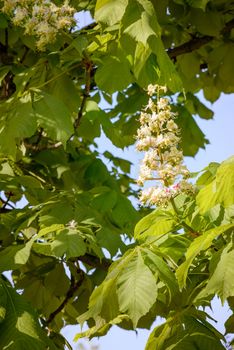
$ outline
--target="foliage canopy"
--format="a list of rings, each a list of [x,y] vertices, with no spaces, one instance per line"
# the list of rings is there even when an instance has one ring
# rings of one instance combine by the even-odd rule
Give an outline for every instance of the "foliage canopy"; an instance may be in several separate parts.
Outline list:
[[[215,102],[222,92],[231,94],[234,90],[234,44],[234,6],[232,0],[84,0],[80,1],[70,0],[76,12],[89,11],[94,21],[87,26],[58,29],[57,36],[40,51],[37,44],[38,36],[25,32],[25,28],[12,21],[12,15],[2,10],[8,1],[0,1],[0,184],[1,196],[0,219],[0,349],[67,349],[71,348],[59,332],[63,326],[87,323],[90,330],[77,335],[75,339],[105,335],[113,324],[126,329],[149,328],[159,315],[165,321],[153,330],[146,345],[146,350],[192,349],[217,350],[225,348],[225,338],[210,323],[204,309],[216,295],[233,310],[234,284],[233,256],[234,200],[234,157],[220,164],[211,163],[197,176],[197,197],[192,199],[185,195],[177,196],[174,204],[163,209],[135,208],[129,198],[136,198],[138,193],[130,174],[131,162],[115,156],[110,150],[100,154],[96,140],[103,133],[117,147],[122,149],[134,144],[139,121],[139,112],[147,102],[146,88],[151,82],[167,86],[181,132],[183,154],[192,157],[209,142],[194,119],[194,115],[210,120],[214,114],[195,95],[202,90],[206,99]],[[234,333],[233,315],[226,323],[227,333]],[[64,3],[59,0],[53,0],[57,7]]]

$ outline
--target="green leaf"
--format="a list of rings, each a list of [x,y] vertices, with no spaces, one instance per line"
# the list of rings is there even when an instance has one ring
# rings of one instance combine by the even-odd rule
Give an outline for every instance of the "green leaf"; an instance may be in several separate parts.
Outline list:
[[[233,224],[225,225],[221,226],[211,229],[195,239],[194,240],[189,247],[186,253],[186,259],[178,268],[176,272],[176,275],[180,288],[184,288],[186,284],[186,281],[189,268],[191,266],[192,262],[197,255],[202,251],[207,250],[211,245],[213,240],[221,234],[222,234],[230,229],[234,227],[234,222]]]
[[[69,109],[66,106],[62,101],[58,99],[54,96],[43,92],[36,94],[34,99],[33,106],[34,111],[37,119],[38,124],[45,129],[49,136],[54,140],[61,141],[65,147],[67,139],[74,133],[72,121]]]
[[[165,51],[165,49],[162,42],[160,38],[156,38],[151,36],[148,40],[149,45],[154,53],[155,53],[157,57],[157,61],[160,69],[161,74],[160,76],[159,83],[162,85],[166,85],[171,91],[175,93],[175,92],[182,91],[183,87],[183,85],[179,75],[176,70],[175,66],[174,65]]]
[[[13,270],[19,267],[20,266],[19,262],[18,265],[15,260],[15,257],[17,253],[21,250],[22,250],[22,245],[12,245],[0,251],[0,272],[9,271],[9,270]]]
[[[4,282],[2,280],[1,284],[7,296],[7,309],[5,317],[2,323],[0,323],[0,331],[1,335],[0,340],[0,349],[6,349],[25,350],[26,348],[30,349],[41,350],[45,350],[46,348],[55,350],[56,348],[53,344],[47,337],[42,330],[38,322],[34,311],[28,303],[24,300],[23,296],[17,294],[14,289]]]
[[[64,256],[62,255],[66,254],[67,259],[84,255],[86,251],[86,246],[83,239],[81,237],[79,231],[78,231],[74,229],[65,229],[58,233],[58,234],[54,240],[51,245],[51,249],[54,254],[59,257]]]
[[[5,318],[6,314],[7,298],[7,294],[4,288],[2,283],[0,283],[0,325],[1,323]]]
[[[152,247],[150,249],[146,248],[142,248],[142,253],[144,260],[145,264],[148,266],[155,276],[158,276],[161,282],[163,282],[167,287],[170,295],[170,299],[178,290],[178,287],[176,279],[174,274],[170,268],[161,256],[157,255],[161,252]]]
[[[190,6],[191,6],[195,8],[201,8],[204,12],[206,9],[206,7],[209,2],[211,1],[209,0],[189,0],[188,2]]]
[[[153,81],[157,81],[159,79],[160,73],[156,57],[156,55],[152,53],[150,47],[149,49],[148,43],[146,46],[140,42],[138,42],[136,46],[135,54],[134,59],[134,75],[136,78],[139,85],[145,88]]]
[[[65,106],[69,109],[70,113],[75,112],[77,113],[80,101],[80,95],[73,82],[69,77],[64,74],[58,78],[53,81],[48,87],[48,93],[53,96],[60,101],[64,103]],[[53,74],[57,75],[62,72],[56,72]],[[79,39],[81,38],[76,38]]]
[[[134,226],[136,222],[139,218],[138,213],[128,198],[127,198],[122,194],[117,197],[117,200],[115,206],[113,207],[111,217],[115,224],[120,228],[124,228],[124,231],[132,235],[132,231]],[[131,218],[130,220],[128,219]]]
[[[223,350],[225,349],[221,343],[223,339],[222,335],[203,318],[197,317],[198,315],[191,310],[190,314],[183,314],[178,317],[169,317],[165,323],[156,327],[151,333],[146,346],[145,350],[189,350]]]
[[[204,149],[206,144],[208,143],[208,140],[206,139],[204,134],[199,127],[193,117],[185,107],[181,106],[179,106],[177,110],[178,112],[178,116],[176,120],[176,121],[179,126],[181,130],[181,146],[183,150],[183,154],[186,156],[195,156],[199,149],[199,148],[203,148]]]
[[[234,203],[234,157],[232,157],[222,163],[218,169],[216,174],[216,178],[206,186],[200,190],[197,196],[196,200],[199,207],[201,213],[204,213],[213,207],[217,204],[220,204],[224,206],[224,208],[228,207]]]
[[[225,323],[225,326],[226,334],[230,333],[234,333],[234,314],[232,314],[227,320]]]
[[[218,295],[223,304],[228,297],[234,296],[234,272],[233,268],[234,254],[234,250],[230,250],[230,245],[228,245],[223,251],[214,272],[210,278],[205,288],[201,291],[197,297],[197,300],[204,298],[204,297],[216,294]]]
[[[31,100],[31,96],[28,94],[18,99],[12,99],[0,105],[0,111],[1,115],[0,122],[0,150],[3,154],[10,155],[15,157],[16,153],[16,145],[24,138],[32,136],[36,130],[36,121],[32,107]]]
[[[191,20],[192,24],[196,26],[197,29],[201,34],[211,36],[218,36],[220,33],[224,24],[223,19],[219,12],[211,11],[207,11],[205,12],[200,9],[195,9],[194,7],[191,12]]]
[[[34,241],[35,240],[31,239],[25,244],[24,248],[23,248],[16,252],[14,259],[15,263],[18,264],[25,265],[28,260],[30,255],[31,249]]]
[[[148,236],[158,236],[163,235],[171,231],[175,225],[177,223],[176,222],[173,216],[169,211],[158,209],[157,209],[145,217],[144,217],[137,223],[135,227],[134,234],[135,239],[144,239]]]
[[[139,319],[148,312],[151,307],[154,303],[156,299],[157,295],[157,290],[156,281],[154,276],[150,269],[146,266],[142,257],[140,251],[138,251],[137,255],[128,263],[127,268],[123,270],[122,274],[118,277],[117,282],[117,291],[120,307],[120,311],[127,313],[131,319],[133,323],[133,327],[136,327]]]
[[[128,34],[138,42],[142,42],[145,46],[150,36],[160,37],[161,29],[157,21],[157,18],[154,9],[153,5],[147,0],[130,0],[126,13],[123,20],[124,33]]]
[[[116,91],[120,91],[128,87],[129,84],[132,83],[133,78],[130,71],[130,65],[128,61],[122,52],[118,51],[114,56],[112,55],[107,56],[102,59],[101,64],[95,74],[95,80],[99,88],[109,93],[113,93]]]
[[[94,17],[97,22],[102,22],[107,24],[111,26],[115,24],[121,20],[123,16],[127,6],[128,2],[128,0],[97,0],[96,4]]]
[[[202,170],[204,171],[202,175],[197,179],[196,184],[197,186],[206,185],[210,184],[215,178],[217,171],[218,167],[219,169],[220,164],[215,162],[212,162],[205,168]]]
[[[111,190],[109,187],[101,187],[99,192],[97,187],[97,191],[96,195],[94,192],[94,197],[92,201],[92,206],[101,212],[106,212],[110,210],[115,206],[117,199],[117,195],[116,191]]]

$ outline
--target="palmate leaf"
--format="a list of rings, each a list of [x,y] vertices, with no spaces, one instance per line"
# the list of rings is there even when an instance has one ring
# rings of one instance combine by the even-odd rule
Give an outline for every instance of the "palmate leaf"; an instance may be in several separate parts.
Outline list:
[[[219,261],[214,272],[210,278],[205,288],[201,291],[197,297],[198,300],[210,295],[217,294],[220,298],[223,304],[228,297],[234,296],[234,271],[233,267],[234,255],[234,250],[230,250],[230,244],[223,251]]]
[[[56,346],[49,340],[42,330],[37,320],[34,312],[30,305],[24,300],[22,296],[18,295],[13,288],[2,280],[0,282],[3,290],[7,299],[6,306],[6,312],[4,320],[0,324],[0,349],[24,350],[28,349],[43,350],[47,349],[56,350]]]
[[[197,203],[200,208],[200,213],[204,213],[213,207],[217,204],[222,204],[225,208],[233,204],[234,204],[234,157],[230,157],[230,158],[223,162],[218,169],[216,174],[216,178],[210,183],[206,186],[200,190],[197,196]]]
[[[178,268],[176,272],[176,276],[180,287],[181,288],[185,287],[186,283],[187,276],[190,265],[191,266],[192,262],[197,255],[202,251],[206,250],[207,249],[211,246],[213,240],[221,234],[222,234],[230,229],[234,227],[234,223],[232,224],[224,225],[211,229],[195,239],[191,244],[188,249],[186,253],[186,259]]]

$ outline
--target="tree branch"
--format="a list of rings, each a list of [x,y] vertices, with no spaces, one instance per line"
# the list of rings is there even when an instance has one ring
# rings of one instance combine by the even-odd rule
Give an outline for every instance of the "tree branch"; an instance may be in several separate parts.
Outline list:
[[[85,274],[78,266],[77,271],[79,278],[76,282],[75,279],[73,275],[71,275],[71,282],[69,290],[68,290],[64,300],[63,301],[58,307],[56,310],[51,313],[46,321],[44,321],[44,326],[48,327],[48,326],[54,319],[64,308],[69,301],[74,295],[75,293],[79,288],[82,284],[84,280]]]
[[[176,61],[177,56],[187,53],[192,52],[195,50],[199,49],[199,48],[213,40],[215,38],[212,36],[207,36],[209,35],[201,37],[200,38],[196,37],[189,41],[177,47],[168,49],[167,53],[172,60]],[[222,35],[226,35],[230,33],[230,32],[234,27],[234,19],[226,23],[225,27],[221,30],[220,34]]]

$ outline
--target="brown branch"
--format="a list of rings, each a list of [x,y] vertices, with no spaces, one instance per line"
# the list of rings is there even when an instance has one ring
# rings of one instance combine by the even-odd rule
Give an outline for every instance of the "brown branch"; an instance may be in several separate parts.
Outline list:
[[[209,35],[198,38],[196,37],[189,41],[177,47],[168,49],[167,52],[169,56],[172,60],[176,61],[176,57],[183,54],[191,52],[198,49],[204,45],[208,43],[214,39],[214,37],[212,36],[207,36]],[[230,32],[234,27],[234,19],[226,23],[225,27],[221,30],[220,34],[222,35],[226,35],[230,33]]]
[[[75,293],[79,288],[82,284],[84,280],[85,275],[83,271],[79,268],[77,268],[78,275],[79,277],[78,281],[75,281],[75,279],[72,274],[71,277],[71,282],[69,290],[68,290],[64,300],[63,301],[58,307],[56,310],[51,313],[46,321],[44,321],[44,326],[48,327],[48,326],[54,319],[64,308],[69,301],[74,295]]]
[[[98,258],[90,254],[85,254],[85,255],[78,257],[78,260],[90,266],[95,268],[99,268],[105,271],[107,271],[110,266],[112,262],[110,259],[104,258],[101,260]]]
[[[77,129],[80,124],[80,121],[83,115],[83,112],[86,102],[87,99],[90,95],[91,75],[91,70],[92,72],[93,65],[91,61],[88,60],[84,62],[85,64],[85,88],[83,94],[83,96],[77,117],[74,123],[74,128]]]

